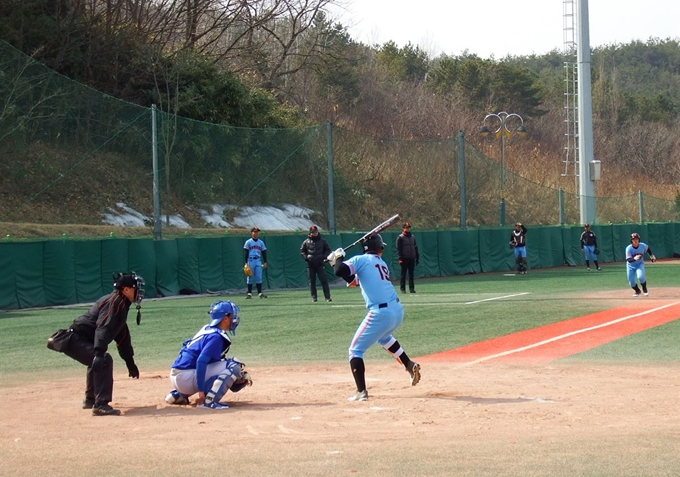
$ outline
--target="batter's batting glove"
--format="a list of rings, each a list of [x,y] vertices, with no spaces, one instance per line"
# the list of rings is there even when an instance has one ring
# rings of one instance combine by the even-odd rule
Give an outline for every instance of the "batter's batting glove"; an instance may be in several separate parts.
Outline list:
[[[654,261],[655,263],[656,259],[655,255],[651,254],[653,255],[650,255],[650,258],[653,263]]]
[[[345,255],[345,251],[341,248],[339,248],[329,254],[327,258],[327,259],[331,266],[334,266],[337,260],[344,257]]]

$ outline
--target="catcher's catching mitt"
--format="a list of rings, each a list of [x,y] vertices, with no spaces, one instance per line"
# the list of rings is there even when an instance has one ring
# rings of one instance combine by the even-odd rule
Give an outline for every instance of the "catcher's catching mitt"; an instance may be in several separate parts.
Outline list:
[[[253,275],[253,272],[247,262],[243,267],[243,271],[245,275],[249,277]]]
[[[599,255],[600,252],[598,248],[595,248],[594,251],[595,254],[598,255]]]

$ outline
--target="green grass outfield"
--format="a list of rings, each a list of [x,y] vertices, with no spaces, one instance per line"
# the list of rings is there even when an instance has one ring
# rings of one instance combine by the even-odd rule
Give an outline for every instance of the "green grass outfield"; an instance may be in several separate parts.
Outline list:
[[[614,299],[584,298],[597,291],[620,291],[622,305],[631,300],[623,264],[604,264],[604,270],[587,272],[583,267],[530,270],[526,276],[507,276],[504,272],[418,280],[416,284],[417,294],[399,294],[405,306],[405,321],[395,335],[412,357],[453,349],[467,344],[592,313],[616,306]],[[142,326],[136,326],[134,307],[130,311],[129,322],[138,365],[141,371],[168,368],[176,355],[183,340],[192,336],[207,320],[207,307],[217,299],[232,300],[241,307],[241,321],[230,352],[249,365],[287,365],[312,361],[346,361],[348,343],[366,311],[359,290],[340,285],[332,287],[333,303],[311,302],[308,290],[266,290],[270,298],[246,300],[243,294],[227,295],[218,297],[202,296],[147,300],[142,304]],[[0,312],[0,385],[19,379],[23,373],[58,370],[65,374],[82,371],[71,359],[45,348],[46,339],[54,331],[68,326],[86,307],[77,307]],[[578,359],[638,361],[680,361],[680,319],[566,359]],[[651,300],[656,287],[678,287],[678,268],[675,264],[662,263],[646,267]],[[367,353],[367,360],[391,358],[378,345]],[[117,367],[123,365],[114,348],[112,353]]]

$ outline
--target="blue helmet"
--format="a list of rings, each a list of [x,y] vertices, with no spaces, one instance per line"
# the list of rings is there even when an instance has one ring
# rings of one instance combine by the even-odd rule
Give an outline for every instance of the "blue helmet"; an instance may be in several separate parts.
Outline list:
[[[210,326],[216,326],[224,319],[226,315],[231,315],[229,331],[235,336],[235,331],[240,322],[239,311],[239,307],[231,301],[219,301],[212,304],[207,314],[211,317]]]

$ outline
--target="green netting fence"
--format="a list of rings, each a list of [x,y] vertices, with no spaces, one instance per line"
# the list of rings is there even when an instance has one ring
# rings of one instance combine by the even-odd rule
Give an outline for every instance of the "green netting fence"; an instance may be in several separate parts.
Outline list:
[[[102,202],[112,205],[130,200],[132,207],[158,221],[161,214],[168,214],[172,200],[195,207],[226,206],[225,221],[229,222],[247,206],[279,206],[291,204],[312,210],[311,219],[329,231],[368,229],[395,213],[416,222],[421,228],[485,226],[499,226],[503,209],[506,224],[520,221],[531,224],[575,224],[579,222],[578,196],[530,181],[508,171],[466,141],[463,134],[424,142],[369,136],[329,124],[287,129],[240,128],[195,121],[121,101],[60,76],[5,43],[0,43],[0,176],[0,184],[8,211],[0,222],[24,221],[27,205],[32,203],[50,211],[44,219],[59,223],[79,223],[82,217],[70,215],[64,204]],[[596,223],[664,222],[680,220],[680,202],[640,194],[618,197],[596,197]],[[136,181],[124,181],[102,165],[137,170]],[[503,174],[503,187],[498,178]]]

